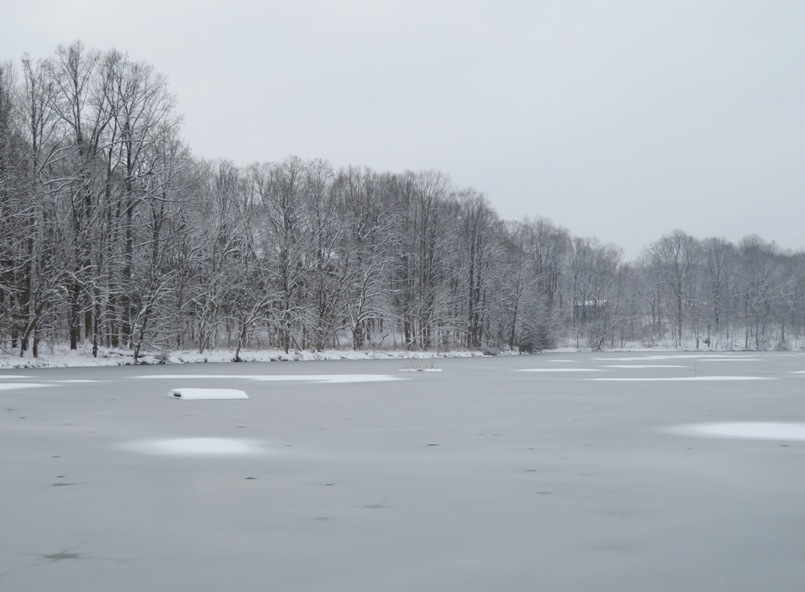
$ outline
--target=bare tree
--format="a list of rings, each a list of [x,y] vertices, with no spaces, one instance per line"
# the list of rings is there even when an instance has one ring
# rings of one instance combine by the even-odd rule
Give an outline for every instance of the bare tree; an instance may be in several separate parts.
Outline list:
[[[698,252],[696,240],[679,230],[674,230],[672,233],[663,237],[651,245],[649,251],[652,263],[656,268],[659,280],[670,292],[674,306],[673,313],[675,331],[673,335],[675,347],[681,347],[684,333],[685,305],[686,301],[690,302],[690,294],[695,285],[696,259]]]
[[[466,300],[466,346],[472,348],[480,348],[484,340],[484,335],[490,304],[490,266],[496,255],[499,242],[497,216],[490,206],[486,196],[472,190],[467,190],[459,194],[458,230],[460,243],[463,247]]]
[[[743,297],[742,301],[744,332],[744,347],[748,349],[752,347],[759,350],[768,347],[773,339],[772,326],[775,309],[782,295],[788,292],[787,279],[783,275],[782,258],[776,244],[767,242],[755,235],[750,235],[742,240],[739,246],[741,267],[740,288]]]
[[[718,238],[712,238],[701,242],[704,255],[705,283],[709,298],[710,310],[707,323],[707,333],[705,341],[710,346],[723,334],[728,346],[731,350],[731,320],[733,315],[732,310],[732,287],[736,281],[735,272],[735,264],[736,256],[734,246],[725,240]]]
[[[359,349],[372,342],[372,333],[380,330],[382,336],[384,319],[388,323],[390,313],[392,252],[395,235],[390,208],[392,186],[388,177],[379,178],[369,170],[362,170],[350,167],[339,172],[334,182],[333,191],[343,227],[341,246],[337,256],[343,267],[347,279],[346,312],[353,348]]]
[[[529,348],[539,350],[554,347],[558,340],[560,328],[560,315],[563,305],[560,288],[567,257],[571,248],[570,234],[565,228],[556,226],[546,219],[525,222],[524,245],[537,293],[534,306],[530,312],[530,323],[527,328]]]
[[[306,268],[306,260],[311,242],[311,229],[307,215],[310,194],[305,189],[306,176],[305,166],[301,158],[292,157],[278,165],[258,165],[252,172],[256,193],[262,203],[262,217],[264,221],[262,236],[262,249],[269,269],[271,288],[276,296],[272,310],[272,319],[279,346],[287,353],[291,347],[300,347],[300,335],[294,332],[303,326]]]

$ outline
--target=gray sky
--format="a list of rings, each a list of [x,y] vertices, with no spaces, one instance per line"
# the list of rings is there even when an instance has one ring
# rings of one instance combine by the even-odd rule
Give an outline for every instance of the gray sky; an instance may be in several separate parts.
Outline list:
[[[281,160],[290,154],[389,171],[437,169],[449,174],[457,186],[481,189],[504,219],[545,216],[580,236],[593,236],[622,246],[628,259],[637,257],[645,246],[677,227],[699,238],[719,236],[735,241],[752,232],[792,250],[805,247],[805,4],[800,0],[429,0],[321,0],[269,1],[140,0],[134,3],[105,0],[0,0],[0,60],[50,56],[58,45],[81,39],[88,48],[117,48],[165,73],[184,119],[184,138],[199,156],[228,158],[238,163]]]

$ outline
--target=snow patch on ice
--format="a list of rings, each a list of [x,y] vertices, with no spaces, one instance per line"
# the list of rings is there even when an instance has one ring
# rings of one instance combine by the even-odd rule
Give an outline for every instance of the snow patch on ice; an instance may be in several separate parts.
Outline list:
[[[724,438],[776,440],[805,440],[805,424],[766,422],[735,422],[733,423],[713,423],[684,425],[672,427],[669,431],[677,434]]]
[[[244,391],[235,389],[188,388],[174,388],[167,395],[168,397],[181,400],[231,400],[250,399]]]
[[[536,369],[520,369],[515,371],[526,372],[549,372],[553,373],[562,372],[599,372],[603,370],[595,368],[538,368]]]
[[[37,383],[0,383],[0,390],[12,390],[32,388],[52,386],[52,385]]]
[[[616,357],[596,357],[595,360],[606,361],[631,361],[654,360],[670,360],[691,359],[699,361],[736,361],[753,360],[758,361],[753,358],[744,357],[739,354],[665,354],[661,355],[650,355],[638,356]]]
[[[742,376],[687,376],[685,377],[619,377],[593,378],[585,380],[600,381],[643,382],[678,381],[743,381],[770,380],[774,378],[766,377]]]
[[[735,358],[705,358],[696,361],[707,362],[759,362],[763,360],[757,358],[737,357]]]
[[[675,368],[686,368],[687,366],[680,365],[664,364],[622,364],[618,365],[607,365],[606,368],[633,369],[652,369]]]
[[[352,383],[375,382],[381,382],[407,380],[408,379],[386,375],[320,375],[308,377],[314,382],[323,383]]]
[[[125,443],[120,447],[126,450],[147,454],[171,456],[230,456],[258,454],[265,451],[260,442],[238,439],[216,438],[180,438],[176,439],[163,439],[140,441]]]
[[[343,383],[381,382],[407,380],[408,379],[386,375],[351,374],[337,375],[253,375],[243,374],[239,375],[223,374],[156,374],[154,375],[143,375],[132,377],[139,379],[171,379],[182,380],[187,379],[248,380],[258,382],[281,382],[286,381],[290,382]]]

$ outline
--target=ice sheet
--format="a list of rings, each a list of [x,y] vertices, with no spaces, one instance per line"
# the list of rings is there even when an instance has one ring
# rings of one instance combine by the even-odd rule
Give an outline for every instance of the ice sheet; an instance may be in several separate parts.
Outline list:
[[[805,474],[800,468],[805,441],[708,439],[667,433],[665,426],[734,422],[805,423],[805,383],[791,372],[805,369],[802,358],[767,355],[750,370],[778,381],[656,382],[593,382],[587,378],[697,376],[682,369],[611,369],[596,373],[515,373],[519,369],[562,366],[543,356],[440,360],[444,373],[408,374],[409,381],[373,383],[256,382],[231,376],[298,373],[311,377],[398,374],[400,360],[287,364],[225,364],[196,367],[135,366],[111,368],[25,370],[31,382],[52,384],[51,388],[0,392],[0,464],[4,472],[0,494],[6,538],[0,553],[1,590],[22,592],[60,589],[135,592],[146,590],[280,590],[284,592],[535,591],[593,591],[597,592],[706,590],[800,592],[805,548],[800,521]],[[243,389],[251,400],[171,403],[163,395],[173,387],[211,387]],[[618,361],[595,362],[592,354],[579,354],[573,367],[595,368]],[[748,368],[724,363],[716,374],[744,376]],[[210,374],[210,379],[186,379],[182,371]],[[103,380],[96,384],[56,383],[75,379]]]

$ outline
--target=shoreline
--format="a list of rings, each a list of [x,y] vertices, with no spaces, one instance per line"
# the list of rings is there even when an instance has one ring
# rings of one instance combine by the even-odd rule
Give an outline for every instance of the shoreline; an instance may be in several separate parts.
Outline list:
[[[325,350],[318,352],[305,350],[288,352],[272,350],[241,351],[239,361],[235,362],[235,350],[212,350],[201,353],[194,350],[185,350],[162,354],[145,354],[134,364],[133,353],[122,350],[107,350],[97,357],[81,350],[43,354],[36,358],[15,356],[10,354],[0,354],[0,369],[92,367],[170,365],[223,363],[283,362],[373,360],[421,360],[507,356],[520,356],[518,351],[500,351],[464,350],[442,351],[372,350]],[[756,350],[736,350],[677,348],[659,346],[651,348],[635,346],[602,350],[599,354],[631,352],[665,352],[713,354],[748,353]],[[591,348],[559,347],[528,355],[591,353]]]

